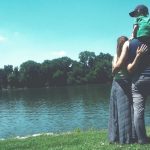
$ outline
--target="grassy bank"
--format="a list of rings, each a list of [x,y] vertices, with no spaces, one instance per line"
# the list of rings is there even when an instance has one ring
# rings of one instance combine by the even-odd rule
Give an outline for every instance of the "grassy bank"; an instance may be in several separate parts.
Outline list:
[[[150,148],[150,144],[143,145],[135,144],[122,145],[118,144],[109,144],[107,138],[107,131],[105,130],[98,131],[92,130],[91,130],[83,132],[84,131],[76,131],[69,134],[51,135],[43,135],[35,137],[30,137],[26,139],[11,139],[0,141],[0,150],[123,150],[121,149],[128,150],[149,150]],[[148,130],[148,135],[150,135],[150,129],[146,129]]]

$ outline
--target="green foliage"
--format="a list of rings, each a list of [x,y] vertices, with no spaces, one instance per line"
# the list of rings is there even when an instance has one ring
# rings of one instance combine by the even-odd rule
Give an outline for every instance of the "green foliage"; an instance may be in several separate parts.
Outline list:
[[[8,77],[11,73],[12,75],[13,70],[13,66],[11,65],[5,65],[3,70],[2,68],[1,71],[1,81],[2,87],[7,88],[8,86]]]
[[[18,88],[20,85],[19,80],[20,74],[18,68],[19,67],[15,67],[12,73],[9,74],[7,80],[8,78],[8,83],[11,88]]]
[[[0,70],[0,88],[6,88],[10,87],[11,88],[26,87],[30,88],[43,87],[55,86],[70,85],[85,84],[100,83],[104,83],[109,82],[112,80],[111,73],[111,68],[112,56],[109,54],[100,53],[100,54],[96,56],[94,52],[84,51],[79,54],[79,62],[73,60],[67,57],[64,57],[51,60],[46,60],[42,63],[41,64],[31,60],[29,60],[21,64],[19,70],[16,66],[13,70],[13,66],[11,65],[4,66],[4,68]]]
[[[57,70],[53,75],[52,80],[53,78],[53,84],[56,85],[65,85],[65,75],[63,71],[59,70]]]
[[[27,87],[41,87],[41,64],[37,63],[33,61],[26,61],[28,62],[23,62],[25,63],[21,64],[20,69],[20,78],[22,85],[26,86]]]
[[[94,64],[94,62],[96,57],[94,52],[84,51],[85,52],[81,52],[79,55],[80,62],[86,67],[89,68],[87,67],[92,68]]]

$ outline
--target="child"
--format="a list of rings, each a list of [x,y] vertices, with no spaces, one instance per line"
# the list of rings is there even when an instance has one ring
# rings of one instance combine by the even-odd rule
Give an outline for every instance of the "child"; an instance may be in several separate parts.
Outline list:
[[[145,43],[146,44],[148,45],[146,46],[150,45],[150,17],[147,15],[149,15],[148,8],[144,5],[139,5],[134,9],[135,10],[131,12],[128,14],[132,17],[135,17],[136,19],[133,29],[133,33],[132,34],[131,39],[136,38],[138,38],[140,41]]]

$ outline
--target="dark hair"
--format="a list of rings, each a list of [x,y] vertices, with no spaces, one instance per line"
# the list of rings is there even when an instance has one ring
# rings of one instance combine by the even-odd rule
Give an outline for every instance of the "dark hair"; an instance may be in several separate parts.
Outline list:
[[[117,41],[117,57],[120,57],[120,53],[121,55],[123,44],[129,39],[125,36],[122,36],[118,38]]]

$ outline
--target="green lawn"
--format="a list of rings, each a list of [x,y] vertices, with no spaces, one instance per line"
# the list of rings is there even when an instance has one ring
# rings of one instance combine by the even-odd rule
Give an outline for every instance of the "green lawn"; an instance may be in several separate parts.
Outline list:
[[[143,145],[135,144],[128,144],[124,145],[116,144],[109,144],[108,140],[107,139],[107,130],[99,130],[101,131],[96,130],[82,131],[78,130],[69,134],[49,135],[43,135],[35,137],[31,137],[24,139],[9,139],[1,141],[0,142],[0,150],[123,150],[121,149],[128,150],[150,150],[150,144]],[[149,136],[150,134],[150,128],[148,129],[147,129]]]

